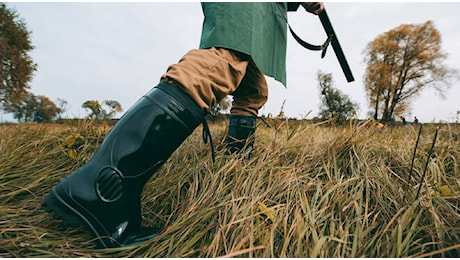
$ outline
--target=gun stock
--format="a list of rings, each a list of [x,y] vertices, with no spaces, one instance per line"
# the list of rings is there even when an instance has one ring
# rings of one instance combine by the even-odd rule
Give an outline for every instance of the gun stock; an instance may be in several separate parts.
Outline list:
[[[319,15],[319,17],[323,27],[326,32],[328,37],[332,35],[331,44],[342,69],[347,80],[347,82],[353,82],[354,78],[352,72],[346,59],[340,44],[327,14],[326,10],[324,9]]]

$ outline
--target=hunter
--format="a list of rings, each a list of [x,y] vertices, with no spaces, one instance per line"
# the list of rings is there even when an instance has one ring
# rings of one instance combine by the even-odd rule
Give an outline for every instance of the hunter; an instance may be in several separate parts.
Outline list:
[[[157,228],[141,226],[141,193],[145,184],[149,179],[192,132],[202,123],[204,131],[210,134],[205,119],[206,113],[221,100],[228,95],[233,95],[233,104],[229,118],[227,145],[228,153],[250,153],[253,146],[258,111],[266,102],[268,95],[267,84],[264,75],[273,77],[286,86],[286,49],[287,29],[286,12],[296,10],[301,6],[308,12],[318,15],[323,9],[323,3],[228,2],[210,3],[201,3],[204,19],[199,49],[190,50],[177,63],[170,66],[157,85],[134,104],[111,130],[92,158],[84,165],[61,180],[43,200],[42,204],[48,212],[54,212],[54,217],[62,220],[63,225],[83,224],[96,239],[98,248],[107,248],[133,245],[149,240],[158,234]]]

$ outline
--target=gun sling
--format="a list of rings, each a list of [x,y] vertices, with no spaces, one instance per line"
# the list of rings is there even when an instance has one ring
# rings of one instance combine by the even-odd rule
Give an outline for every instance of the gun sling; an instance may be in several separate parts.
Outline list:
[[[320,20],[328,36],[325,42],[321,45],[314,45],[306,42],[299,37],[294,31],[290,25],[287,18],[287,11],[282,3],[276,3],[287,22],[290,31],[295,40],[302,46],[307,49],[315,51],[322,51],[321,58],[324,58],[326,52],[329,45],[332,45],[333,48],[343,72],[348,82],[353,82],[354,78],[350,68],[344,54],[325,9],[319,14]],[[298,4],[289,10],[296,10],[299,6]]]

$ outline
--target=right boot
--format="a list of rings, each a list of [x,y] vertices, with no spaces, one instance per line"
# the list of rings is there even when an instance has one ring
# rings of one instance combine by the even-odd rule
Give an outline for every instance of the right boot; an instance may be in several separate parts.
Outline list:
[[[250,159],[254,145],[255,134],[256,128],[256,121],[257,117],[250,116],[236,115],[230,115],[229,120],[228,133],[226,139],[226,154],[242,154],[244,159]]]
[[[54,212],[54,218],[62,220],[63,225],[71,225],[82,224],[91,232],[96,239],[98,248],[107,248],[127,246],[144,242],[152,238],[157,234],[158,230],[141,226],[141,193],[146,182],[192,132],[199,125],[204,121],[204,113],[192,99],[178,88],[167,82],[163,81],[144,96],[126,112],[109,133],[90,161],[60,181],[43,200],[42,204],[47,212]]]

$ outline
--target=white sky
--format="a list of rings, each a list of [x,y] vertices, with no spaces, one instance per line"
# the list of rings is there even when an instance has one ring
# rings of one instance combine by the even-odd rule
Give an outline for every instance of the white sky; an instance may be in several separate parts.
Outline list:
[[[16,10],[32,32],[32,42],[35,48],[31,55],[39,67],[31,83],[31,91],[37,95],[44,95],[55,101],[58,97],[67,100],[70,105],[67,117],[83,117],[88,114],[81,106],[86,100],[95,99],[100,101],[112,99],[119,101],[125,110],[156,84],[169,65],[175,63],[189,50],[198,47],[203,17],[200,2],[172,3],[139,2],[135,3],[50,2],[46,3],[32,2],[11,2],[6,5]],[[369,110],[363,83],[365,69],[364,52],[365,46],[379,35],[402,24],[421,23],[431,20],[442,35],[443,49],[448,55],[447,65],[460,71],[460,21],[458,17],[460,2],[408,2],[404,3],[392,2],[326,2],[325,6],[356,79],[355,83],[347,84],[331,47],[325,59],[320,59],[320,53],[309,51],[298,45],[292,37],[288,34],[287,66],[288,88],[269,78],[269,100],[259,114],[279,114],[282,103],[286,98],[285,113],[288,117],[301,117],[311,110],[308,119],[318,114],[320,100],[316,77],[318,70],[332,74],[336,87],[360,105],[359,118],[366,118]],[[415,115],[422,122],[454,121],[460,108],[460,83],[454,82],[449,90],[445,92],[445,100],[433,90],[426,90],[414,100],[411,112],[405,116],[410,122]],[[300,9],[299,13],[289,13],[290,24],[304,40],[318,44],[324,42],[325,34],[318,18]],[[0,121],[11,120],[10,115],[0,115]]]

